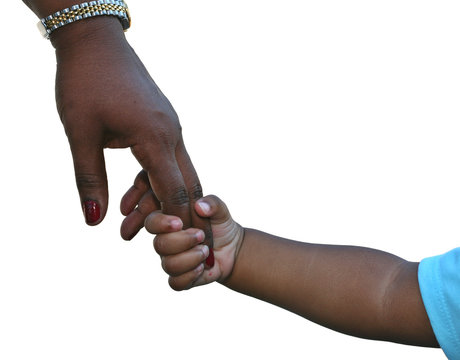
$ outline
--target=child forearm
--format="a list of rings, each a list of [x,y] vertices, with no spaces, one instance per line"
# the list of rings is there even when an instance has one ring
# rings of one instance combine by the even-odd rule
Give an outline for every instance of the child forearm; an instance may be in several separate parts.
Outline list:
[[[418,285],[417,275],[418,263],[412,263],[385,252],[359,247],[309,244],[284,239],[250,229],[246,229],[245,237],[240,250],[232,274],[223,284],[234,290],[274,304],[291,311],[319,324],[341,332],[356,336],[423,346],[438,346],[423,305]]]

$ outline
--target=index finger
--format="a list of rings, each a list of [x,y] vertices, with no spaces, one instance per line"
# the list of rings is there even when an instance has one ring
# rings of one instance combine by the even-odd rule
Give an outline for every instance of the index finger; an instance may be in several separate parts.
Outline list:
[[[147,172],[150,184],[161,205],[161,209],[165,214],[177,216],[181,218],[185,229],[191,226],[191,211],[190,202],[186,186],[181,172],[176,160],[174,152],[165,150],[158,152],[158,148],[153,144],[145,144],[132,147],[132,152],[143,168]]]
[[[208,247],[210,249],[209,256],[206,261],[206,265],[209,267],[213,267],[214,263],[213,244],[213,235],[211,225],[209,219],[201,217],[194,210],[196,201],[203,197],[203,192],[197,173],[187,152],[183,140],[181,140],[177,146],[176,155],[177,163],[178,163],[186,186],[188,190],[188,193],[191,205],[191,220],[194,228],[198,228],[203,230],[205,234],[205,238],[204,242]]]

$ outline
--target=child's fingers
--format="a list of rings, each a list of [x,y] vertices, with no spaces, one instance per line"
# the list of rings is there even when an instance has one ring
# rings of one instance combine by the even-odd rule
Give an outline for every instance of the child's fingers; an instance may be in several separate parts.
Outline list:
[[[146,217],[144,224],[147,231],[153,234],[167,233],[182,230],[183,224],[180,218],[176,216],[163,214],[161,211],[154,211]]]
[[[196,267],[192,270],[186,273],[179,276],[174,277],[170,276],[169,279],[169,284],[172,289],[178,291],[185,290],[189,289],[194,286],[195,281],[203,274],[204,268],[204,264],[202,263]]]
[[[221,224],[232,218],[227,207],[221,199],[214,195],[209,195],[202,198],[195,203],[195,210],[200,216],[205,217],[211,218],[211,223],[216,225]]]
[[[141,230],[144,225],[144,222],[147,216],[152,212],[160,209],[160,205],[158,201],[151,190],[148,190],[142,197],[138,202],[137,206],[129,213],[124,215],[127,215],[123,221],[121,226],[120,231],[122,238],[126,240],[130,240]]]
[[[165,272],[171,276],[175,277],[180,276],[187,273],[191,271],[205,261],[209,254],[209,249],[207,245],[202,244],[195,247],[185,252],[180,253],[180,254],[162,257],[162,266]]]
[[[200,244],[204,241],[205,236],[203,231],[198,229],[193,229],[191,228],[186,230],[157,235],[154,239],[154,245],[155,251],[162,257],[179,254],[187,251]]]

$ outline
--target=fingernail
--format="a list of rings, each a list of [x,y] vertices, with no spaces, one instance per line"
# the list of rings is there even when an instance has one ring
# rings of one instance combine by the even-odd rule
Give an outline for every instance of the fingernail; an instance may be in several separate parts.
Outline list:
[[[196,273],[201,274],[204,269],[204,266],[202,262],[201,264],[196,267],[195,270]]]
[[[205,244],[202,248],[202,251],[205,257],[208,258],[209,254],[209,247],[206,245]]]
[[[181,220],[177,219],[175,219],[170,221],[170,226],[175,229],[181,229],[183,225]]]
[[[199,207],[200,207],[205,214],[209,213],[210,209],[211,209],[209,204],[205,202],[199,201],[201,202],[198,202]]]
[[[213,267],[215,262],[213,249],[209,249],[209,255],[206,260],[205,262],[207,266],[211,268]]]
[[[100,208],[99,204],[95,201],[91,200],[84,201],[84,205],[83,209],[87,225],[88,224],[92,224],[98,221],[100,217]]]
[[[205,235],[203,231],[201,230],[197,230],[196,234],[195,235],[196,238],[198,242],[203,242],[205,238]]]

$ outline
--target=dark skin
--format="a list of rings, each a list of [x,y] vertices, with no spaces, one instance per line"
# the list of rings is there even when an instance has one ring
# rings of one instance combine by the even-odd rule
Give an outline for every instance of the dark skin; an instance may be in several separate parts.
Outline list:
[[[419,263],[407,261],[389,253],[361,247],[312,244],[285,239],[256,230],[244,228],[234,221],[224,203],[216,196],[208,196],[195,203],[196,214],[210,219],[214,237],[215,266],[207,270],[202,264],[207,255],[207,249],[203,242],[205,233],[198,229],[183,230],[182,224],[177,217],[165,215],[158,209],[146,218],[145,225],[148,231],[156,235],[153,246],[162,259],[163,268],[169,276],[169,285],[176,290],[183,290],[216,281],[231,289],[281,307],[328,328],[358,337],[426,347],[439,347],[430,324],[419,290],[417,272]]]
[[[169,102],[156,85],[126,40],[117,19],[112,17],[98,17],[72,24],[56,31],[51,37],[57,58],[56,99],[59,113],[68,137],[74,160],[77,184],[82,202],[95,201],[100,209],[100,217],[90,225],[102,222],[108,204],[107,181],[102,148],[129,148],[145,170],[138,175],[133,186],[122,200],[121,209],[126,217],[121,229],[123,238],[132,238],[146,221],[146,230],[158,234],[154,247],[161,256],[164,269],[170,276],[170,287],[180,290],[217,281],[232,289],[277,305],[330,328],[357,336],[423,346],[438,347],[422,302],[417,280],[417,263],[411,263],[390,254],[371,249],[310,244],[284,239],[250,229],[244,229],[233,221],[223,203],[215,197],[207,198],[208,210],[203,210],[197,201],[202,195],[197,175],[186,152],[177,115]],[[23,0],[38,16],[42,17],[74,4],[75,0]],[[209,270],[202,263],[208,256],[212,235],[204,219],[210,219],[216,243],[216,262]],[[193,225],[193,229],[181,230]]]
[[[128,43],[118,19],[113,16],[98,16],[73,23],[56,30],[49,38],[56,51],[57,64],[56,87],[56,99],[58,111],[68,138],[74,162],[76,182],[88,225],[95,225],[101,222],[106,214],[108,203],[108,187],[103,152],[103,148],[129,148],[144,170],[139,176],[149,180],[149,192],[153,190],[164,213],[178,215],[186,227],[192,226],[204,229],[207,235],[206,242],[212,247],[212,233],[208,222],[200,218],[192,211],[193,205],[202,195],[199,179],[185,148],[178,117],[171,104],[152,79],[142,63]],[[143,225],[143,220],[147,214],[143,213],[142,198],[136,198],[138,192],[134,191],[132,195],[138,207],[122,206],[122,213],[127,216],[121,228],[121,236],[127,240],[133,238]],[[76,4],[75,0],[23,0],[40,18]],[[141,182],[135,181],[134,189]],[[152,198],[146,197],[148,204]]]

